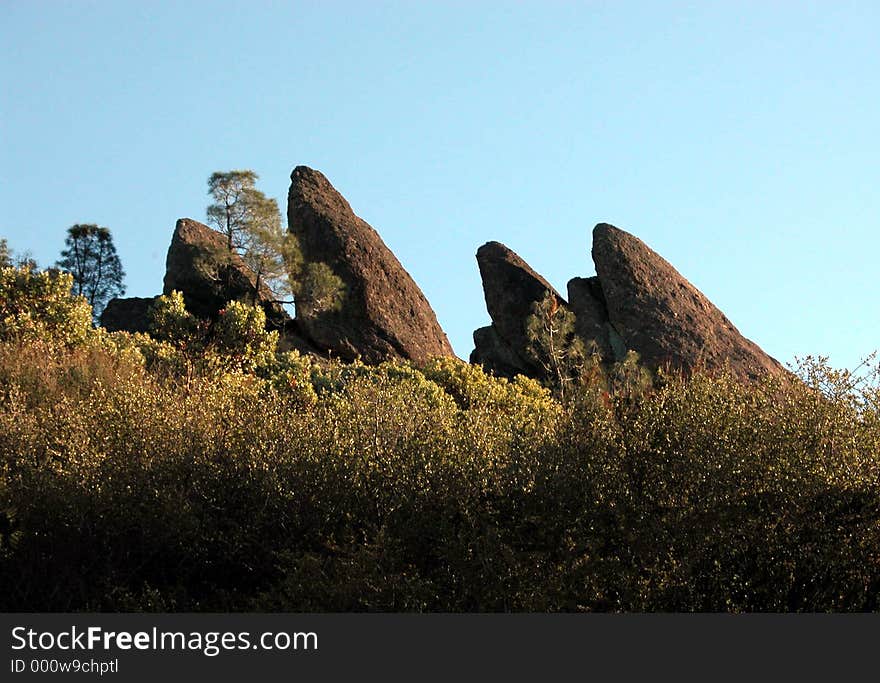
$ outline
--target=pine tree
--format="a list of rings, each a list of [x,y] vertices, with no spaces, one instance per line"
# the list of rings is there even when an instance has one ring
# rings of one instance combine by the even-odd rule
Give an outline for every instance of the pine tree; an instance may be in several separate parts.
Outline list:
[[[253,170],[235,170],[226,172],[214,172],[208,180],[208,192],[216,202],[207,208],[207,221],[227,236],[227,244],[230,251],[235,251],[243,247],[243,234],[247,228],[251,218],[251,206],[248,201],[255,189],[255,184],[258,176]]]
[[[66,240],[66,248],[61,253],[61,258],[56,264],[59,269],[71,273],[74,279],[73,293],[85,297],[93,309],[93,317],[97,320],[106,303],[112,298],[124,294],[125,288],[123,282],[125,275],[109,229],[93,224],[76,224],[69,228]]]
[[[577,378],[589,354],[581,339],[575,335],[575,314],[560,304],[554,293],[547,291],[543,299],[532,305],[532,314],[526,319],[526,331],[529,342],[528,352],[532,358],[543,370],[547,380],[563,401],[569,393],[569,387]]]
[[[13,267],[33,270],[37,270],[37,264],[30,251],[28,250],[16,254],[9,246],[6,238],[0,238],[0,267]]]
[[[301,311],[313,313],[336,309],[341,305],[345,289],[342,281],[325,263],[305,263],[296,236],[284,229],[277,201],[267,197],[254,186],[259,175],[249,169],[213,173],[208,181],[209,193],[217,202],[207,208],[208,221],[226,235],[229,251],[240,256],[254,274],[253,304],[261,298],[261,291],[270,290],[276,303],[297,305]]]
[[[262,193],[256,190],[250,190],[245,195],[243,200],[247,207],[248,218],[241,233],[241,242],[240,255],[255,277],[253,303],[256,304],[261,291],[266,289],[270,290],[278,303],[292,303],[296,287],[290,274],[299,272],[302,265],[302,256],[295,236],[284,230],[276,200],[265,197]]]

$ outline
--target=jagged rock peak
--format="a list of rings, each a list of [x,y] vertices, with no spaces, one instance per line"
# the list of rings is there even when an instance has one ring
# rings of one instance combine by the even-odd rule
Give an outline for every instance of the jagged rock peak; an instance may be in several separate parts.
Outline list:
[[[193,219],[182,218],[177,221],[171,243],[167,254],[163,293],[167,295],[174,289],[182,293],[188,310],[199,317],[212,317],[231,300],[253,301],[256,278],[237,254],[230,252],[224,235]],[[271,293],[262,287],[255,300],[265,309],[268,323],[281,328],[290,318],[280,305],[273,303]]]
[[[539,274],[511,249],[501,243],[493,241],[480,246],[476,256],[482,280],[487,309],[493,324],[474,333],[475,349],[471,356],[472,360],[497,373],[509,376],[518,373],[537,376],[541,373],[528,352],[529,343],[526,331],[526,321],[531,314],[533,304],[542,300],[548,292],[555,296],[561,306],[568,306],[564,298]]]
[[[637,351],[648,366],[666,365],[686,371],[702,368],[716,369],[728,364],[733,371],[744,378],[755,378],[765,373],[777,374],[785,372],[780,364],[761,350],[755,343],[743,337],[726,316],[668,262],[639,239],[627,232],[608,224],[600,223],[594,227],[592,254],[607,309],[609,322],[627,348]]]
[[[344,359],[360,358],[366,362],[373,363],[395,357],[422,362],[433,356],[450,356],[454,353],[425,296],[375,230],[355,214],[347,201],[320,172],[305,166],[297,166],[291,174],[291,183],[288,199],[288,222],[290,231],[297,236],[305,261],[327,264],[344,283],[345,293],[340,310],[316,312],[298,309],[297,320],[301,329],[318,346]]]

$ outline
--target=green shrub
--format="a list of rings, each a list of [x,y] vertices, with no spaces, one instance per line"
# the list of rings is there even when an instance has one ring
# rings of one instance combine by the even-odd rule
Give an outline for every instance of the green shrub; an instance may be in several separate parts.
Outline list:
[[[200,319],[187,311],[182,294],[174,290],[168,295],[159,296],[151,311],[150,338],[142,340],[143,350],[149,361],[163,368],[166,373],[182,375],[189,381],[197,374],[235,370],[253,372],[275,365],[278,340],[278,331],[267,331],[265,312],[259,307],[232,300],[218,314],[216,320]]]
[[[85,298],[71,295],[73,280],[71,275],[57,271],[37,271],[29,267],[1,267],[0,272],[0,342],[40,340],[59,345],[76,346],[88,340],[93,330],[91,322],[92,311]]]
[[[62,328],[89,318],[56,280],[9,270],[4,285],[12,292],[0,348],[0,607],[3,611],[100,610],[215,611],[244,610],[323,611],[860,611],[880,609],[880,426],[877,373],[844,373],[810,358],[798,370],[805,381],[775,380],[746,384],[727,374],[662,375],[649,382],[634,357],[609,371],[583,372],[562,405],[532,379],[501,380],[456,359],[433,359],[420,369],[401,362],[368,365],[317,362],[295,352],[278,353],[255,308],[236,305],[207,327],[188,317],[180,299],[170,296],[159,309],[160,339],[83,328],[67,337]]]

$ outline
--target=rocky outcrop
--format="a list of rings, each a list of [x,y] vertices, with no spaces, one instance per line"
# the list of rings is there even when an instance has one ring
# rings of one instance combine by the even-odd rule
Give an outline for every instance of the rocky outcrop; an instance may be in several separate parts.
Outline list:
[[[349,204],[320,172],[300,165],[292,172],[288,206],[289,229],[297,238],[306,264],[324,263],[343,281],[344,295],[339,309],[319,311],[303,303],[293,321],[264,286],[255,294],[255,277],[238,255],[230,252],[223,234],[187,217],[177,222],[167,257],[164,292],[181,291],[189,311],[198,316],[212,318],[230,300],[256,301],[267,313],[267,325],[281,332],[282,346],[313,354],[374,363],[394,358],[423,362],[433,356],[455,355],[425,296],[373,228],[355,214]],[[535,305],[549,293],[560,307],[575,313],[575,332],[608,363],[623,359],[629,350],[636,351],[648,367],[668,367],[683,371],[729,367],[744,379],[785,372],[781,365],[740,333],[727,317],[669,263],[634,236],[606,223],[594,228],[592,253],[597,276],[569,280],[566,300],[519,256],[498,241],[484,244],[476,253],[491,324],[475,331],[472,360],[500,375],[543,375],[531,356],[526,325]],[[107,330],[148,331],[149,310],[156,298],[111,299],[100,319]]]
[[[785,372],[780,364],[761,350],[755,343],[743,337],[729,319],[670,264],[635,236],[608,224],[599,224],[594,228],[592,254],[607,309],[608,320],[626,348],[637,351],[646,365],[654,367],[666,365],[686,371],[702,368],[713,370],[729,364],[731,370],[742,377],[755,378],[765,373],[778,374]]]
[[[224,235],[195,220],[183,218],[177,222],[167,256],[163,293],[168,294],[175,289],[182,293],[188,310],[195,315],[207,318],[214,317],[230,300],[254,301],[256,279],[238,255],[229,251]],[[273,297],[266,289],[262,288],[255,301],[265,309],[268,324],[276,328],[283,328],[289,317],[283,308],[272,301]]]
[[[612,344],[612,340],[617,341],[608,320],[607,307],[598,277],[582,278],[578,277],[570,280],[567,285],[569,305],[576,317],[575,322],[575,332],[584,341],[594,341],[601,356],[607,361],[620,360],[626,352],[619,343]]]
[[[298,237],[305,262],[326,263],[345,284],[345,293],[339,310],[314,312],[305,307],[297,311],[297,321],[303,333],[318,346],[344,359],[360,358],[366,363],[375,363],[390,358],[401,358],[421,362],[433,356],[450,356],[454,353],[427,300],[419,288],[373,228],[355,214],[349,204],[321,173],[301,165],[292,172],[288,203],[288,222],[290,231]]]
[[[145,333],[149,331],[150,324],[149,311],[157,297],[142,298],[138,297],[114,298],[109,301],[100,317],[100,324],[110,332],[120,331]]]
[[[519,373],[535,376],[540,374],[527,350],[529,345],[526,329],[526,320],[532,313],[532,306],[543,299],[548,292],[554,295],[561,306],[567,306],[566,302],[550,284],[513,251],[499,242],[488,242],[478,249],[476,256],[482,280],[487,309],[492,320],[492,326],[478,329],[474,334],[475,349],[471,356],[471,362],[478,363],[498,374],[509,376]]]
[[[518,374],[530,375],[536,373],[537,369],[523,358],[521,354],[517,354],[500,335],[494,325],[478,328],[473,334],[475,348],[470,355],[469,363],[481,365],[486,370],[500,376],[513,377]]]
[[[607,224],[599,224],[594,228],[592,253],[597,273],[595,277],[571,279],[568,284],[568,306],[575,315],[575,331],[588,345],[592,343],[606,363],[622,360],[629,350],[636,351],[644,364],[652,368],[665,367],[687,372],[699,369],[713,370],[728,367],[741,378],[754,379],[765,374],[784,374],[782,366],[751,341],[743,337],[723,313],[666,261],[633,235]],[[517,372],[540,378],[540,372],[527,361],[525,325],[533,304],[551,290],[562,306],[567,305],[546,281],[513,252],[497,242],[490,242],[479,249],[477,257],[492,325],[474,332],[475,348],[470,360],[508,377]]]
[[[256,278],[239,255],[230,252],[224,235],[197,221],[185,217],[177,221],[167,256],[163,293],[181,291],[188,311],[201,318],[213,318],[232,299],[258,303],[267,313],[267,327],[280,331],[280,349],[291,349],[325,358],[329,356],[376,363],[396,357],[421,362],[433,356],[455,355],[426,298],[374,230],[354,214],[346,201],[319,172],[300,166],[292,174],[289,211],[291,231],[299,238],[305,263],[325,263],[343,280],[345,291],[340,311],[318,313],[306,304],[298,305],[297,320],[291,319],[265,286],[255,295]],[[102,323],[108,330],[147,331],[149,326],[148,310],[156,298],[112,299],[102,316]]]

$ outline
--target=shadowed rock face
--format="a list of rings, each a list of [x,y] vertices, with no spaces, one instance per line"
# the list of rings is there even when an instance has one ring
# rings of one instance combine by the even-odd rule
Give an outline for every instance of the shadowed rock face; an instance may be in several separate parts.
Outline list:
[[[665,364],[687,371],[702,367],[715,370],[728,362],[732,370],[742,377],[755,378],[764,373],[778,374],[784,372],[782,366],[751,341],[743,337],[726,316],[664,259],[633,235],[608,224],[599,224],[594,228],[592,254],[607,309],[609,322],[620,336],[626,348],[636,350],[647,365],[656,367]]]
[[[422,362],[433,356],[450,356],[454,353],[425,296],[373,228],[355,214],[348,203],[321,173],[300,165],[292,172],[288,203],[288,222],[290,231],[298,237],[305,261],[326,263],[345,283],[345,296],[340,310],[320,312],[297,311],[297,321],[303,333],[318,346],[344,359],[361,358],[364,362],[373,363],[395,357]]]
[[[111,332],[120,331],[145,333],[149,331],[150,322],[149,317],[149,310],[155,302],[157,297],[142,298],[138,297],[116,298],[110,300],[101,315],[99,324]]]
[[[494,325],[478,328],[473,334],[475,348],[470,355],[469,363],[482,365],[484,369],[500,376],[513,377],[518,374],[532,374],[537,370],[531,365],[525,364],[524,359],[514,351],[500,335]]]
[[[252,304],[254,297],[255,277],[238,255],[231,253],[228,249],[225,236],[201,223],[187,218],[178,219],[167,256],[163,293],[167,295],[176,289],[182,293],[188,310],[195,315],[207,318],[214,317],[230,300],[241,300]],[[289,318],[281,306],[272,302],[272,294],[263,288],[257,299],[266,313],[267,320],[272,327],[281,328]]]
[[[568,284],[569,307],[576,315],[575,332],[586,342],[594,341],[605,363],[621,360],[630,349],[636,351],[648,367],[666,366],[687,372],[699,369],[713,370],[729,365],[732,371],[744,379],[754,379],[764,374],[784,374],[784,368],[755,344],[742,336],[725,315],[667,262],[633,235],[607,224],[599,224],[594,228],[592,253],[597,273],[596,277],[572,279]],[[540,372],[528,362],[525,325],[533,304],[551,290],[562,305],[567,305],[547,282],[506,246],[491,241],[479,249],[477,257],[492,325],[474,332],[475,347],[470,360],[507,376],[519,372],[539,378]]]
[[[552,292],[561,306],[567,306],[566,302],[550,284],[513,251],[499,242],[488,242],[479,248],[476,256],[482,280],[487,309],[492,319],[492,326],[478,330],[474,333],[475,349],[471,357],[473,362],[478,362],[486,368],[507,376],[520,373],[537,377],[540,373],[527,352],[528,340],[525,326],[527,318],[531,315],[533,304],[542,300],[547,292]]]
[[[598,277],[582,278],[578,277],[570,280],[567,285],[569,301],[569,306],[576,316],[575,327],[576,334],[586,341],[592,340],[596,342],[600,355],[607,361],[620,360],[619,347],[617,355],[611,343],[611,336],[609,328],[607,307]]]

